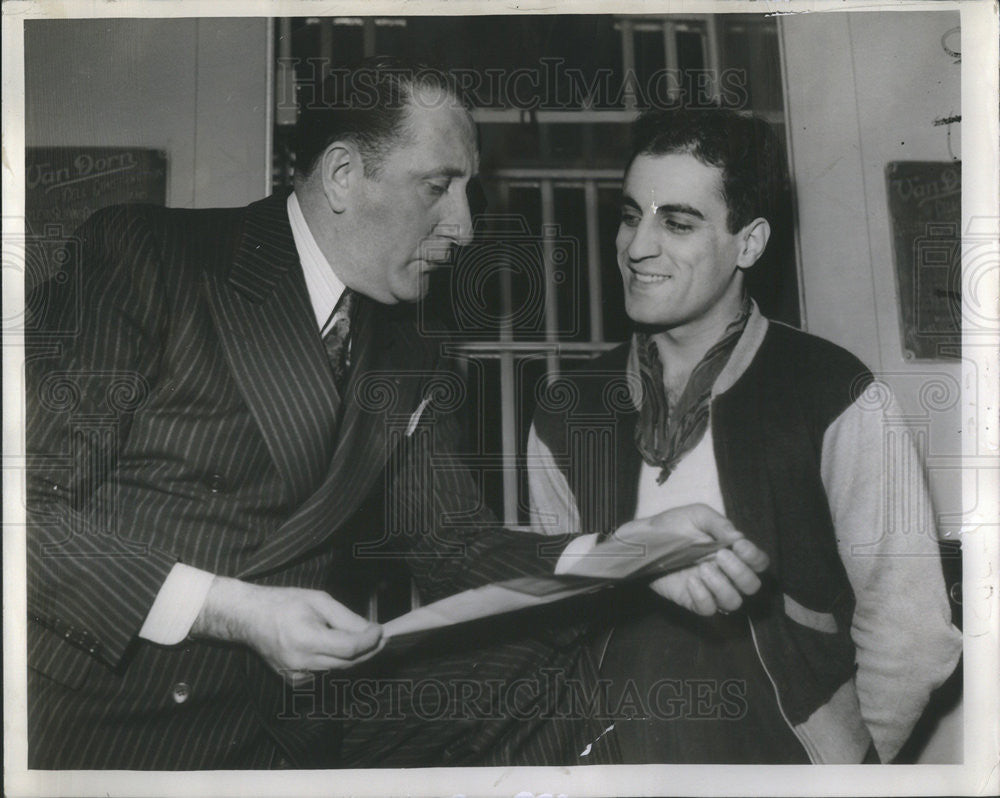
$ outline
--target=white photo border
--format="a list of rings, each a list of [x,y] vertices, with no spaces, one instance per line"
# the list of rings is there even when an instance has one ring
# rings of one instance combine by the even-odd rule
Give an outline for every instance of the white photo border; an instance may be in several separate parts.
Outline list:
[[[4,670],[5,794],[12,796],[70,795],[161,796],[501,795],[505,796],[712,795],[982,795],[1000,793],[998,768],[1000,597],[997,529],[1000,516],[995,465],[988,474],[964,473],[964,489],[978,492],[979,504],[963,525],[964,575],[964,764],[895,766],[650,766],[426,769],[422,770],[195,772],[30,771],[26,769],[25,633],[26,622],[23,457],[24,449],[23,342],[15,331],[3,339],[4,545]],[[533,1],[502,4],[476,0],[437,0],[322,2],[315,0],[152,0],[33,2],[6,0],[3,6],[3,237],[23,235],[24,195],[24,22],[29,19],[92,17],[259,17],[383,14],[608,13],[735,12],[769,14],[930,10],[928,2],[789,0],[785,2],[636,2]],[[935,2],[934,8],[960,10],[962,27],[962,227],[985,222],[987,236],[993,236],[993,266],[976,287],[981,296],[998,297],[998,227],[997,4],[987,1]],[[972,347],[963,367],[963,414],[967,421],[962,454],[980,459],[983,451],[999,452],[997,339],[990,347]],[[3,272],[4,320],[22,312],[24,300],[20,276]]]

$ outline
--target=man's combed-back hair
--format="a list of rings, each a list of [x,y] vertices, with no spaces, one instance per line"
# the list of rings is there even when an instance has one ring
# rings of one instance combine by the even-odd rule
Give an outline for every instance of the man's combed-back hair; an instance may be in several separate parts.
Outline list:
[[[633,123],[631,152],[628,167],[640,155],[660,155],[688,153],[707,165],[719,168],[722,173],[723,193],[728,211],[727,221],[729,232],[734,233],[759,216],[773,220],[774,209],[787,185],[785,157],[774,131],[766,121],[749,113],[720,109],[699,109],[667,110],[658,109],[645,112]]]
[[[351,67],[334,67],[323,81],[319,96],[309,99],[300,110],[295,132],[295,166],[297,175],[304,178],[313,172],[326,148],[335,141],[353,142],[363,156],[365,176],[372,178],[378,176],[384,156],[391,148],[406,142],[408,114],[411,103],[418,101],[415,92],[428,89],[420,98],[434,97],[437,103],[462,101],[462,95],[455,81],[447,72],[427,65],[392,56],[374,56]]]

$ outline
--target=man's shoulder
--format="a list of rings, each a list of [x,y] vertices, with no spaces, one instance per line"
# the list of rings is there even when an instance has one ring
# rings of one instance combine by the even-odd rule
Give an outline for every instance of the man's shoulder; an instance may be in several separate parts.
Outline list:
[[[734,385],[720,397],[730,412],[741,415],[753,407],[765,410],[768,415],[783,423],[802,416],[810,418],[817,429],[823,429],[859,398],[874,380],[873,374],[860,359],[844,348],[828,340],[782,323],[772,321],[751,363]]]
[[[77,296],[76,302],[101,304],[109,286],[132,286],[138,294],[186,295],[197,289],[204,272],[226,268],[242,237],[248,208],[180,209],[148,204],[118,204],[104,207],[94,212],[66,239],[58,268],[47,265],[30,288],[35,300],[46,306],[60,297]]]
[[[109,205],[96,211],[82,224],[77,233],[84,238],[100,234],[129,240],[142,233],[168,235],[174,233],[187,235],[201,231],[207,233],[213,229],[217,232],[227,225],[240,224],[252,206],[227,208],[211,208],[199,209],[175,208],[143,203]]]
[[[868,383],[872,378],[871,371],[857,356],[832,341],[780,322],[770,321],[760,354],[773,359],[800,383],[822,386],[831,384],[852,383],[859,380]]]
[[[143,263],[156,261],[164,256],[174,268],[183,269],[187,263],[208,269],[214,261],[226,265],[245,237],[250,234],[263,238],[288,226],[284,197],[272,196],[245,206],[209,208],[173,208],[149,204],[123,204],[107,206],[95,212],[75,231],[74,238],[85,252],[91,253],[89,269],[104,258],[109,263],[123,260],[141,269]]]

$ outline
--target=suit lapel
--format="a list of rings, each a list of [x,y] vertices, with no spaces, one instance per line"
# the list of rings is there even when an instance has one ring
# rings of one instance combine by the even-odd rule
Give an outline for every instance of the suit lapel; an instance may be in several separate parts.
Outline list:
[[[322,543],[348,519],[368,496],[385,467],[388,456],[398,442],[389,432],[405,426],[410,414],[419,405],[422,387],[428,379],[437,356],[437,345],[421,338],[413,323],[411,309],[389,309],[359,295],[353,322],[352,368],[344,393],[343,417],[338,430],[336,448],[322,483],[252,557],[239,574],[243,577],[258,575],[273,569]]]
[[[292,502],[298,505],[315,487],[323,477],[332,456],[339,401],[328,362],[318,332],[287,217],[284,197],[272,197],[249,206],[234,258],[228,272],[209,277],[210,303],[219,335],[234,378],[263,435],[276,466],[290,490]]]

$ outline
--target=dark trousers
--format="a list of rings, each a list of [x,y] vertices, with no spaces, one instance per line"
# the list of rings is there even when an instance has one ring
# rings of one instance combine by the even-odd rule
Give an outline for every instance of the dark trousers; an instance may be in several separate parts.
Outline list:
[[[625,763],[732,764],[809,764],[807,753],[783,717],[772,686],[755,653],[746,618],[740,614],[704,619],[685,612],[651,595],[638,597],[628,612],[620,613],[604,652],[599,675],[609,682],[609,709],[615,721],[615,732]]]

